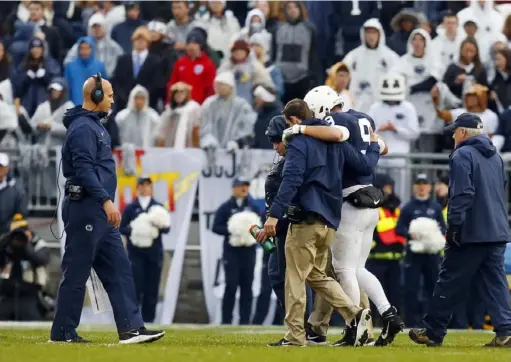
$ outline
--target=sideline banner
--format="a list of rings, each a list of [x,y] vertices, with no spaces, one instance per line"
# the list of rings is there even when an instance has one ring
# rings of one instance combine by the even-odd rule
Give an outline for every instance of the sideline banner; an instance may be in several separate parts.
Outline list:
[[[168,148],[148,148],[146,149],[136,149],[133,155],[128,155],[134,162],[135,172],[132,176],[124,174],[123,161],[127,158],[120,149],[114,151],[117,167],[118,187],[117,185],[116,204],[122,213],[126,205],[136,197],[136,182],[138,177],[142,175],[149,175],[154,182],[154,197],[166,207],[171,213],[171,231],[162,237],[165,250],[173,250],[172,264],[169,271],[162,305],[155,322],[165,324],[172,323],[178,297],[180,281],[192,211],[197,189],[200,171],[203,167],[205,159],[203,150],[197,149],[185,149],[179,150]],[[61,167],[57,167],[58,177],[58,186],[57,195],[61,195],[59,204],[58,221],[60,233],[64,235],[61,241],[61,251],[63,255],[65,240],[65,233],[61,214],[65,180],[62,174]],[[93,315],[84,311],[82,318],[83,323],[104,323],[108,320],[113,321],[112,312]],[[61,153],[58,149],[56,163],[60,165]]]
[[[232,194],[231,188],[233,179],[239,175],[255,181],[251,186],[251,194],[254,185],[256,189],[260,189],[262,179],[262,175],[270,169],[276,156],[275,152],[271,150],[239,150],[234,153],[229,153],[224,150],[219,150],[208,152],[207,157],[207,163],[201,174],[199,183],[200,235],[202,272],[203,286],[210,323],[221,324],[221,302],[225,286],[222,259],[223,237],[211,232],[215,212],[221,204],[229,199]],[[262,251],[259,247],[258,252],[253,285],[254,305],[257,301],[261,283]],[[233,318],[234,324],[239,319],[235,308]],[[252,195],[255,199],[264,198],[264,193],[257,195]]]

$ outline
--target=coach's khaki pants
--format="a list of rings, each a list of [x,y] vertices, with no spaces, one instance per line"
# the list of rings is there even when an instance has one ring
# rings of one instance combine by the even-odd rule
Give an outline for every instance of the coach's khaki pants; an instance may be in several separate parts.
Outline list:
[[[291,224],[288,230],[285,247],[286,265],[285,294],[285,307],[286,311],[285,322],[287,329],[285,339],[291,342],[302,345],[306,343],[305,339],[304,318],[306,299],[306,292],[305,283],[307,282],[311,288],[338,312],[342,315],[347,322],[351,321],[362,308],[354,305],[344,292],[336,280],[326,275],[325,270],[330,256],[329,249],[334,239],[335,231],[322,223],[317,222],[313,224]]]
[[[309,317],[308,322],[313,332],[322,336],[327,336],[329,325],[333,311],[332,306],[324,299],[316,293],[314,300],[313,310]],[[326,275],[338,281],[338,279],[335,273],[332,263],[332,258],[330,248],[328,254],[328,259],[326,269]],[[361,290],[360,292],[361,297],[360,306],[363,309],[370,309],[370,303],[367,294]],[[369,338],[373,338],[373,326],[371,321],[368,325]]]

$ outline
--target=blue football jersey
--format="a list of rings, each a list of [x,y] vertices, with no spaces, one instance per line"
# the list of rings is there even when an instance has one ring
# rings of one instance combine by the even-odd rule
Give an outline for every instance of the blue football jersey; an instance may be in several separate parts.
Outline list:
[[[335,112],[324,119],[331,125],[344,126],[349,130],[350,134],[349,142],[362,153],[365,154],[367,149],[370,144],[370,128],[375,129],[374,120],[366,114],[359,112],[350,109],[348,112]],[[343,176],[343,189],[353,186],[371,184],[373,181],[374,175],[368,176],[361,176],[354,170],[347,168]]]

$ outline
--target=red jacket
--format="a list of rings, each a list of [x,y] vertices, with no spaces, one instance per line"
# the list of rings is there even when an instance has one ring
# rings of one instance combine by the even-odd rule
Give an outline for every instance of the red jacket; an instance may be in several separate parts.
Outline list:
[[[186,54],[175,63],[173,71],[167,85],[167,104],[170,100],[170,88],[173,84],[182,81],[192,86],[191,98],[200,104],[208,97],[214,94],[213,85],[214,79],[216,75],[216,69],[214,64],[210,58],[203,52],[202,52],[200,56],[193,60]]]

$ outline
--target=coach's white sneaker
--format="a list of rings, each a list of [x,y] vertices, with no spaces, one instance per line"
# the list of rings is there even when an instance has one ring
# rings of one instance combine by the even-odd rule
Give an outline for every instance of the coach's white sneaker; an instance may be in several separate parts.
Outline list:
[[[142,326],[141,328],[119,334],[119,344],[131,344],[148,343],[153,342],[163,337],[165,333],[164,331],[153,331],[149,330]]]
[[[365,345],[369,339],[368,326],[372,319],[371,315],[371,311],[368,309],[364,309],[359,312],[354,320],[351,324],[353,328],[356,328],[356,333],[354,345],[356,347]]]

